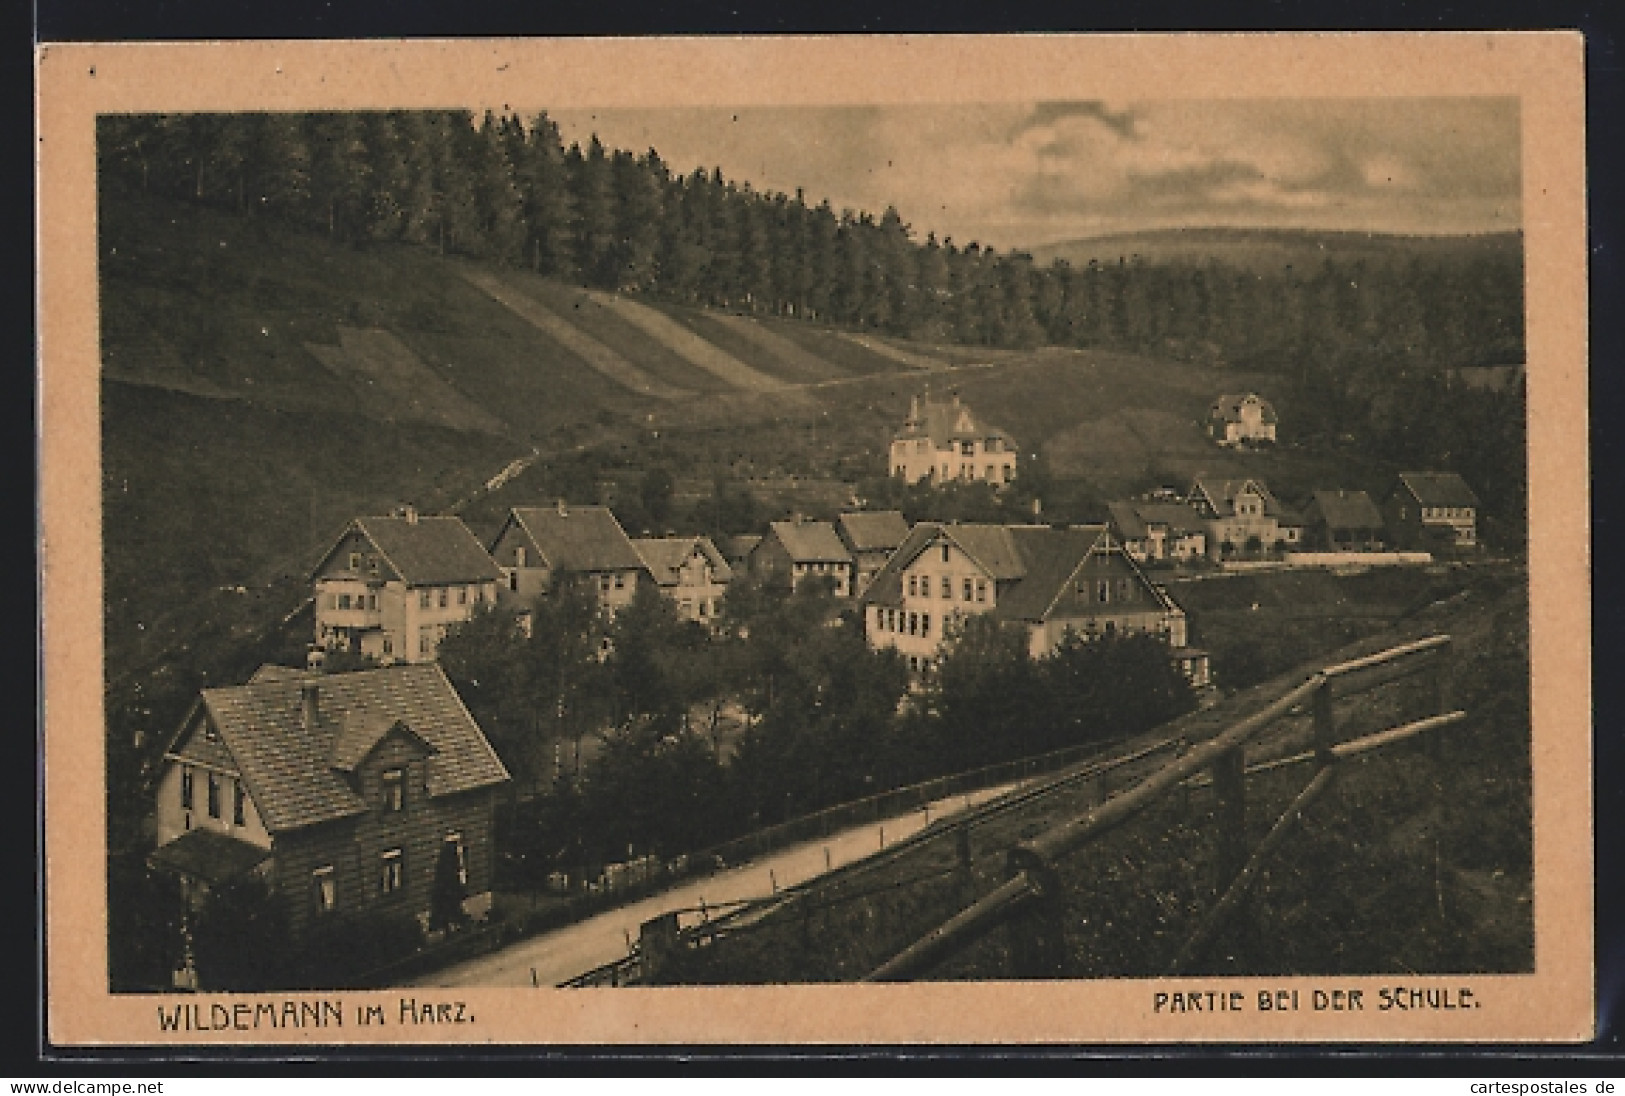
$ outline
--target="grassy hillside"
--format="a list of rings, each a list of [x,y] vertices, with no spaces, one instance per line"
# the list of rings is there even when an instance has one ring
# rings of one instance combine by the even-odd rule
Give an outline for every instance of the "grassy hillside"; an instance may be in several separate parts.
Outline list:
[[[1087,481],[1104,497],[1199,473],[1264,475],[1288,498],[1313,486],[1380,487],[1389,471],[1292,453],[1228,454],[1207,444],[1197,426],[1217,391],[1255,388],[1271,396],[1268,378],[1108,352],[1044,349],[1028,352],[917,344],[790,321],[607,298],[511,269],[481,267],[416,247],[337,247],[320,237],[163,199],[124,197],[105,201],[101,221],[109,668],[117,678],[212,622],[244,616],[240,600],[279,591],[252,619],[275,618],[292,608],[309,558],[354,514],[411,500],[431,511],[467,497],[507,462],[536,448],[537,465],[467,511],[471,521],[489,523],[507,505],[569,497],[596,502],[610,483],[623,492],[653,465],[667,467],[694,497],[719,476],[751,487],[769,516],[793,509],[826,510],[850,501],[853,484],[885,472],[887,442],[919,390],[958,391],[984,419],[1013,433],[1025,453],[1044,453],[1054,475]]]
[[[1210,228],[1178,228],[1118,234],[1057,242],[1030,249],[1035,260],[1044,266],[1059,258],[1079,267],[1094,261],[1107,264],[1137,257],[1146,262],[1179,262],[1199,264],[1212,260],[1262,273],[1278,272],[1290,268],[1312,274],[1327,259],[1343,262],[1402,262],[1414,258],[1432,260],[1461,260],[1476,256],[1516,256],[1521,250],[1521,239],[1517,232],[1459,236],[1420,236],[1280,229],[1214,227]]]

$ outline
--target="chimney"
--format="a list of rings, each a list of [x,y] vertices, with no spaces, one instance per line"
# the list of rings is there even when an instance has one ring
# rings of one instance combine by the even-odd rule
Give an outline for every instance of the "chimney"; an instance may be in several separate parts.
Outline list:
[[[917,394],[911,397],[911,401],[909,419],[910,424],[917,423],[920,418],[920,396]]]
[[[405,504],[397,508],[396,512],[396,516],[403,518],[408,524],[416,524],[418,519],[418,514],[415,505],[409,504]]]
[[[568,514],[566,500],[562,498],[555,499],[555,506],[558,516],[567,518]]]
[[[314,678],[308,678],[301,682],[301,726],[308,733],[314,733],[318,723],[320,711],[319,692],[319,681]]]
[[[1042,503],[1040,498],[1035,496],[1032,500],[1032,510],[1034,517],[1039,516],[1042,512]]]

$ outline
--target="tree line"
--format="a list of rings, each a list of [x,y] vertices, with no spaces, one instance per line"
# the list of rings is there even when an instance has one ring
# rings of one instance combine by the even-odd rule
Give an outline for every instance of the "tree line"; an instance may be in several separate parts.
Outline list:
[[[141,191],[228,209],[358,246],[403,242],[532,270],[563,281],[700,305],[870,329],[932,341],[1011,347],[1050,344],[1114,349],[1291,372],[1303,361],[1353,351],[1427,368],[1522,360],[1522,257],[1478,249],[1424,255],[1397,249],[1391,259],[1326,260],[1312,269],[1261,272],[1212,260],[1037,265],[1029,255],[916,234],[897,209],[859,212],[725,178],[720,168],[676,172],[656,153],[607,148],[595,137],[566,147],[551,118],[455,111],[114,115],[101,118],[97,151],[106,191]]]

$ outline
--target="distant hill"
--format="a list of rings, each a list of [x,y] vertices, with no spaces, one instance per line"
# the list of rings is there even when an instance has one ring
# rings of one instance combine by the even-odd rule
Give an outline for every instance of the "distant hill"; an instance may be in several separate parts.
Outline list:
[[[1357,261],[1378,262],[1407,261],[1413,258],[1436,261],[1458,261],[1481,257],[1516,257],[1522,249],[1522,233],[1512,232],[1475,235],[1438,236],[1253,228],[1204,227],[1125,233],[1057,242],[1027,249],[1039,266],[1047,266],[1058,258],[1078,267],[1093,261],[1105,264],[1135,257],[1149,263],[1216,261],[1266,274],[1291,268],[1312,271],[1328,258],[1340,263]]]

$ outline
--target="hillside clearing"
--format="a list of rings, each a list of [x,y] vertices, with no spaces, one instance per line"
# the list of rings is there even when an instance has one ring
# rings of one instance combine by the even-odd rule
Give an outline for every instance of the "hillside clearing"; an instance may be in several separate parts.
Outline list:
[[[537,300],[511,288],[498,276],[488,271],[472,267],[460,267],[458,272],[467,281],[535,327],[606,378],[635,394],[666,400],[684,398],[692,393],[658,380],[556,314]]]
[[[641,330],[692,365],[709,373],[735,388],[750,390],[768,390],[780,387],[783,383],[756,370],[657,310],[618,294],[587,291],[588,298],[614,312],[619,318]]]

